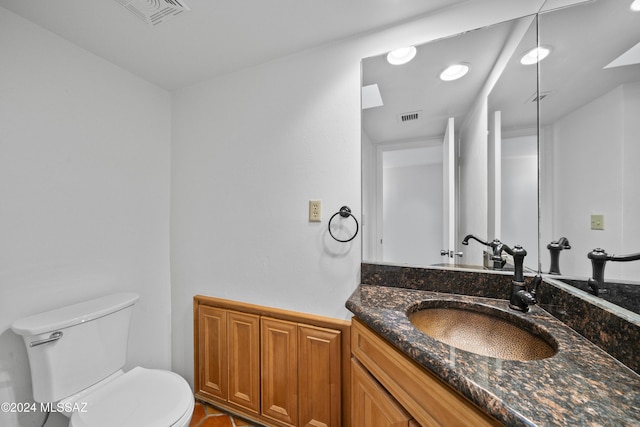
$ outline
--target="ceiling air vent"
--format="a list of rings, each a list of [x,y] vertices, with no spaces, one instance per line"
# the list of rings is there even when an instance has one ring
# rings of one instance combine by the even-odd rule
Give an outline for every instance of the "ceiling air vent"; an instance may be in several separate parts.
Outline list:
[[[420,119],[422,115],[422,111],[420,110],[421,111],[416,111],[404,113],[398,115],[398,121],[402,123],[406,122],[411,121],[419,120]]]
[[[191,9],[181,0],[114,0],[124,7],[140,19],[150,25],[155,26]]]
[[[546,92],[541,92],[538,96],[538,92],[534,92],[527,100],[524,104],[531,103],[540,102],[544,100],[546,98],[551,95],[551,94],[550,90]]]

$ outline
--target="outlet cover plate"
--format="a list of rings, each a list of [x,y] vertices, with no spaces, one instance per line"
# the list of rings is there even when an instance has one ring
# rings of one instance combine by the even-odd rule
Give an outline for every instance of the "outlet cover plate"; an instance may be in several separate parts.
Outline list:
[[[308,212],[309,222],[321,222],[321,204],[322,206],[321,200],[309,200],[309,210]]]
[[[604,230],[604,215],[600,214],[592,214],[591,217],[591,229],[594,230]]]

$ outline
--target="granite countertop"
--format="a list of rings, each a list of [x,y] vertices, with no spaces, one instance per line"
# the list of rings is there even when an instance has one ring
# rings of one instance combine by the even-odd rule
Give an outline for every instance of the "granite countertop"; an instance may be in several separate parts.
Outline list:
[[[507,300],[397,287],[364,284],[359,286],[346,303],[346,307],[360,319],[392,344],[419,364],[431,371],[505,425],[513,426],[640,426],[640,376],[541,308],[535,305],[528,313],[520,313],[509,309]],[[501,360],[464,351],[438,341],[421,332],[410,323],[407,313],[418,304],[435,300],[446,300],[478,304],[503,310],[532,322],[552,336],[557,342],[558,352],[550,358],[530,361]]]

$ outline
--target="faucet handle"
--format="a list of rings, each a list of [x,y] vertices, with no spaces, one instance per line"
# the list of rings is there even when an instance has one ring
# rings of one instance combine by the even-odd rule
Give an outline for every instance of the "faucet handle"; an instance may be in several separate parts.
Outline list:
[[[452,250],[447,250],[441,249],[440,251],[440,255],[443,256],[447,256],[451,258],[452,258],[455,256],[461,257],[463,256],[463,252],[455,252]]]

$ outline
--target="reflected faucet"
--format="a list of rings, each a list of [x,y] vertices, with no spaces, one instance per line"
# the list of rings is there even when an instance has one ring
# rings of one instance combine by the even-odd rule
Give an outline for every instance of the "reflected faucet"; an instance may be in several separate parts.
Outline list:
[[[564,249],[571,249],[570,243],[566,237],[562,237],[557,241],[552,241],[546,248],[550,250],[551,262],[549,274],[553,274],[560,275],[559,260],[560,252]]]
[[[524,259],[527,254],[526,250],[520,245],[515,245],[513,249],[508,246],[496,238],[490,243],[483,241],[474,235],[470,234],[463,239],[462,244],[467,246],[470,239],[475,240],[493,249],[493,254],[492,259],[494,263],[494,268],[502,268],[506,261],[502,259],[502,252],[504,251],[513,257],[514,261],[514,276],[511,285],[510,300],[509,307],[515,310],[526,312],[529,310],[529,306],[537,304],[536,296],[538,287],[542,280],[541,276],[537,275],[534,280],[532,288],[528,289],[524,281]]]
[[[595,296],[598,296],[604,284],[604,271],[607,261],[624,262],[640,260],[640,253],[631,254],[622,256],[608,255],[604,249],[597,248],[588,253],[587,257],[591,260],[592,266],[592,277],[588,280],[588,284],[592,292]]]
[[[536,298],[538,287],[542,280],[542,276],[538,275],[534,278],[533,286],[529,289],[524,281],[524,259],[527,254],[526,250],[521,245],[516,245],[512,248],[502,243],[500,250],[506,252],[512,256],[514,260],[514,277],[511,284],[510,302],[509,307],[515,310],[526,312],[529,310],[529,306],[537,304]]]
[[[470,239],[475,240],[484,245],[492,248],[493,252],[492,260],[494,269],[502,269],[507,261],[503,260],[501,256],[502,248],[503,244],[498,239],[494,239],[491,243],[484,241],[472,234],[469,234],[463,239],[462,244],[464,245],[468,245]]]

